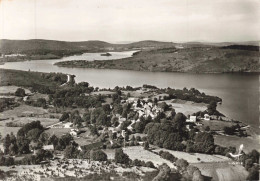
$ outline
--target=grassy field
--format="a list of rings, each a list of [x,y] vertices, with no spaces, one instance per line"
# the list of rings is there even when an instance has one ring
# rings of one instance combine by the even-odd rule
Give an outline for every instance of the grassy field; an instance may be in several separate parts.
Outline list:
[[[65,134],[69,133],[71,129],[69,128],[51,128],[45,131],[45,132],[49,134],[50,135],[54,134],[58,137],[60,137]]]
[[[5,111],[1,113],[0,114],[1,119],[14,118],[28,116],[33,113],[34,117],[37,117],[37,115],[41,115],[48,114],[48,110],[44,109],[40,107],[35,107],[23,104],[19,106],[14,108],[15,109]]]
[[[29,123],[33,121],[37,121],[36,120],[41,122],[41,124],[45,127],[52,125],[59,122],[59,119],[46,118],[42,118],[28,117],[17,117],[17,118],[5,120],[5,121],[0,122],[0,125],[3,126],[7,123],[10,123],[11,122],[19,125],[24,124]]]
[[[18,131],[20,128],[21,127],[8,127],[0,126],[0,132],[3,139],[6,135],[11,133],[11,132],[15,135],[16,135]]]
[[[175,166],[169,161],[162,158],[158,155],[147,150],[144,150],[142,146],[131,146],[129,147],[123,148],[124,153],[126,153],[129,157],[130,159],[135,160],[133,159],[138,159],[146,162],[149,161],[153,162],[153,163],[156,167],[164,163],[165,163],[172,168],[175,168]]]
[[[201,121],[202,125],[203,123],[203,127],[205,127],[209,126],[210,128],[210,130],[214,131],[223,130],[224,127],[229,127],[237,124],[235,123],[225,121],[213,120],[208,121],[202,120]]]
[[[215,181],[245,181],[248,174],[248,173],[242,165],[236,165],[230,164],[233,162],[225,162],[221,163],[203,163],[191,164],[199,168],[202,174],[213,179],[210,180]]]
[[[179,151],[175,151],[162,148],[158,148],[152,151],[156,152],[163,151],[167,151],[173,155],[177,158],[181,158],[186,160],[190,163],[210,162],[225,162],[230,160],[230,159],[224,156],[218,155],[212,155],[197,153],[188,153]],[[198,159],[199,157],[199,161]]]
[[[163,101],[161,102],[166,102],[167,104],[172,106],[175,110],[176,113],[180,112],[186,115],[190,115],[199,111],[205,111],[207,109],[206,104],[202,103],[195,103],[191,101],[177,100],[166,100],[168,101]]]
[[[222,146],[229,147],[229,146],[233,146],[237,148],[238,151],[238,149],[241,144],[244,144],[244,148],[243,151],[247,153],[255,149],[259,151],[260,147],[259,145],[260,141],[259,137],[244,137],[230,136],[218,135],[213,139],[215,140],[215,144]]]
[[[0,86],[0,94],[3,95],[7,95],[5,94],[10,95],[14,95],[16,91],[19,87],[15,86]],[[31,93],[31,91],[27,89],[24,89],[26,94]]]

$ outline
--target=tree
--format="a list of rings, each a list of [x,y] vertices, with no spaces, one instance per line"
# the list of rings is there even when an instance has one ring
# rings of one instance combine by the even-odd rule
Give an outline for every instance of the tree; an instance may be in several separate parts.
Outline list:
[[[49,136],[50,135],[45,132],[42,132],[40,136],[39,137],[39,141],[43,144],[47,144],[48,142]]]
[[[198,132],[200,133],[196,134],[195,138],[195,142],[193,147],[194,151],[202,153],[210,153],[214,152],[215,149],[214,144],[214,138],[212,134],[205,132]]]
[[[170,176],[171,170],[169,166],[168,165],[164,163],[165,164],[163,164],[159,167],[159,171],[160,170],[158,174],[153,180],[154,181],[168,181],[170,180]]]
[[[250,170],[248,169],[251,168],[253,165],[253,160],[251,159],[246,159],[245,162],[245,166],[246,170]]]
[[[186,170],[186,168],[187,168],[189,164],[186,160],[182,159],[178,159],[176,162],[176,165],[178,169],[182,171]]]
[[[64,157],[69,159],[72,158],[77,158],[77,156],[79,153],[79,151],[75,145],[70,145],[66,146],[66,147],[64,151]]]
[[[21,88],[18,88],[15,93],[15,96],[22,97],[23,97],[27,94],[25,94],[25,90]]]
[[[9,154],[12,156],[16,155],[18,152],[18,147],[16,143],[12,143],[9,147]]]
[[[146,142],[144,142],[144,149],[147,150],[149,149],[149,144],[146,140]]]
[[[209,114],[209,115],[213,115],[217,112],[216,107],[217,109],[217,103],[215,101],[211,101],[209,105],[207,107],[208,109],[207,110]]]
[[[89,83],[87,82],[82,82],[78,83],[78,87],[79,86],[87,88],[89,87]]]
[[[37,141],[39,137],[42,132],[43,131],[38,128],[33,128],[35,129],[31,129],[27,134],[27,138],[30,140]]]
[[[111,110],[110,105],[108,104],[104,104],[106,105],[102,105],[102,107],[106,114],[110,114]]]
[[[104,125],[104,127],[107,123],[107,117],[105,112],[102,107],[101,107],[94,109],[91,113],[91,123],[96,123],[98,125]]]
[[[235,127],[229,127],[225,126],[223,129],[224,133],[229,135],[233,135],[235,131]]]
[[[254,149],[247,155],[252,159],[253,163],[259,163],[259,152],[256,150]]]
[[[167,111],[169,109],[169,105],[164,102],[163,102],[159,104],[159,106],[163,111]]]
[[[177,130],[181,131],[185,124],[186,120],[186,116],[182,113],[178,113],[174,116],[173,123],[173,127]]]
[[[129,156],[123,152],[124,151],[120,148],[118,149],[116,149],[115,154],[115,161],[116,163],[120,163],[123,164],[128,165],[130,161]]]
[[[107,157],[106,153],[105,153],[101,150],[91,150],[90,154],[90,158],[95,161],[107,161]]]
[[[65,112],[64,111],[62,115],[59,120],[60,121],[67,121],[68,120],[70,116],[69,113]]]
[[[51,135],[53,136],[49,137],[48,142],[48,144],[53,144],[54,148],[55,149],[56,149],[58,145],[59,139],[56,135]]]
[[[137,133],[142,133],[144,131],[145,127],[146,126],[145,121],[139,121],[134,124],[134,128]]]
[[[43,98],[38,98],[36,102],[36,106],[39,107],[47,108],[47,103],[45,99]]]
[[[210,131],[210,127],[208,126],[206,126],[205,131],[209,132]]]
[[[4,152],[5,154],[9,154],[9,148],[11,144],[10,136],[11,135],[7,134],[4,140],[3,147],[4,145]]]
[[[147,162],[146,163],[146,167],[153,168],[155,168],[154,164],[152,163],[154,162],[149,161]]]
[[[29,146],[30,142],[31,141],[26,138],[27,137],[21,136],[17,136],[17,140],[18,152],[21,154],[25,154],[30,152]]]
[[[247,176],[246,180],[253,181],[255,181],[259,180],[259,171],[257,166],[255,166],[251,167],[248,171],[249,171],[249,175]]]

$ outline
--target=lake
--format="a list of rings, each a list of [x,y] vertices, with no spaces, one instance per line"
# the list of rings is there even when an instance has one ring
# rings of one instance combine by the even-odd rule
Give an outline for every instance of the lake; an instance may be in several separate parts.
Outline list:
[[[37,60],[21,62],[15,62],[5,63],[4,65],[0,65],[0,68],[22,70],[29,71],[27,70],[42,72],[59,72],[76,75],[75,82],[87,81],[94,87],[107,88],[113,88],[116,86],[124,86],[129,85],[134,87],[143,85],[144,84],[150,84],[162,88],[169,87],[182,89],[184,87],[191,88],[193,87],[207,94],[217,96],[223,99],[222,105],[218,105],[218,110],[227,116],[234,119],[239,120],[251,125],[255,131],[260,132],[259,125],[259,74],[197,74],[181,73],[159,72],[145,72],[122,70],[75,68],[56,67],[53,64],[60,61],[73,60],[87,60],[91,61],[96,60],[104,60],[125,58],[132,56],[134,51],[128,51],[126,52],[108,52],[113,56],[101,56],[100,53],[86,53],[79,55],[71,56],[53,60]]]

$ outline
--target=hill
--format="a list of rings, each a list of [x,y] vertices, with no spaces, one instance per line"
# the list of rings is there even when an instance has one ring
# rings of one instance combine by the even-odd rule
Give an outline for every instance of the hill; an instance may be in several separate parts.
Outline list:
[[[27,54],[40,53],[44,54],[49,53],[62,52],[66,53],[67,51],[70,52],[76,52],[102,49],[110,46],[110,44],[106,42],[100,41],[95,41],[73,42],[67,42],[63,41],[47,40],[36,39],[28,40],[5,40],[5,39],[0,41],[0,53],[5,54],[10,54],[14,53]]]
[[[182,43],[164,42],[148,40],[125,44],[113,44],[98,40],[77,42],[72,42],[49,40],[34,39],[32,40],[0,40],[0,53],[5,55],[10,54],[22,54],[22,56],[7,56],[0,58],[1,62],[13,61],[48,59],[56,59],[71,55],[80,54],[87,52],[106,52],[113,51],[142,50],[138,53],[135,53],[133,57],[120,60],[99,61],[89,62],[83,61],[64,62],[58,63],[59,66],[74,67],[96,68],[105,69],[119,69],[145,71],[185,72],[202,73],[240,72],[259,72],[259,65],[258,61],[259,57],[259,46],[256,46],[258,42],[236,42],[232,44],[232,42],[213,43],[209,42],[192,42]]]
[[[128,58],[119,60],[114,60],[98,61],[86,62],[85,60],[79,61],[73,61],[61,62],[57,63],[58,66],[73,67],[98,68],[101,69],[123,69],[128,70],[147,71],[170,72],[181,72],[204,73],[213,73],[236,72],[259,72],[259,66],[258,62],[260,53],[257,51],[250,51],[255,49],[255,47],[250,48],[247,46],[240,46],[236,47],[232,46],[224,47],[220,47],[208,46],[204,45],[203,47],[187,47],[177,48],[173,47],[152,49],[153,50],[142,50],[141,52],[135,53],[133,57]]]

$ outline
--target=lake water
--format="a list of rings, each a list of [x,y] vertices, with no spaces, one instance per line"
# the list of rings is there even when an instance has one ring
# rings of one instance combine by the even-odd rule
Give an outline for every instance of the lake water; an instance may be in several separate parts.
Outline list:
[[[218,110],[231,118],[242,121],[251,125],[255,131],[260,132],[259,125],[259,74],[198,74],[180,73],[158,72],[146,72],[122,70],[75,68],[58,67],[53,65],[56,62],[70,60],[87,60],[91,61],[96,60],[104,60],[125,58],[132,55],[133,51],[129,51],[127,52],[110,52],[113,56],[100,56],[100,53],[86,53],[81,55],[66,57],[62,59],[48,60],[39,60],[20,62],[10,62],[0,66],[0,68],[22,70],[29,71],[27,70],[42,72],[61,72],[76,75],[75,82],[88,81],[93,87],[108,88],[113,88],[116,86],[124,86],[129,85],[134,87],[143,85],[144,84],[150,84],[162,88],[169,87],[182,89],[184,87],[190,88],[193,87],[207,94],[217,96],[223,99],[222,105],[218,105]]]

